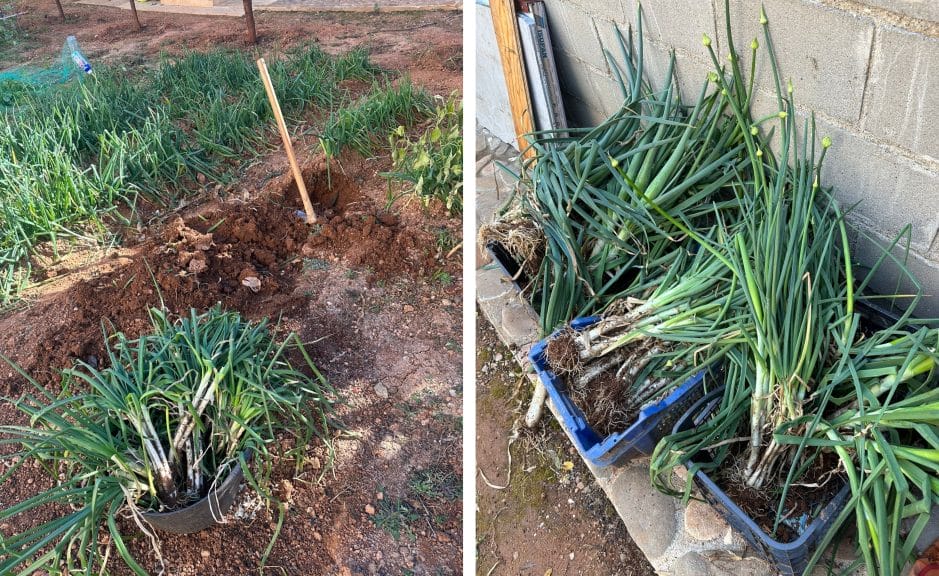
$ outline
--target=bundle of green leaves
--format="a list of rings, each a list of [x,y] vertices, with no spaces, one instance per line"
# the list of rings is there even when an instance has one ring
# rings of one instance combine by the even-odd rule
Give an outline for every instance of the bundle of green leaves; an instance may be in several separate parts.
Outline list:
[[[168,511],[185,507],[218,487],[236,464],[240,464],[250,485],[269,502],[274,499],[268,487],[274,454],[295,458],[297,468],[303,465],[307,448],[316,437],[328,444],[334,392],[310,359],[296,333],[278,343],[265,322],[251,323],[218,307],[173,320],[160,310],[151,310],[152,332],[133,340],[118,332],[109,339],[107,367],[99,369],[83,362],[63,373],[61,390],[55,395],[21,372],[34,385],[35,391],[11,400],[30,420],[27,426],[0,426],[0,443],[19,449],[1,456],[12,463],[0,483],[11,481],[23,465],[35,460],[54,477],[53,486],[0,512],[0,521],[8,522],[50,504],[66,505],[67,514],[16,534],[0,534],[0,573],[25,575],[38,571],[102,571],[112,545],[135,574],[148,574],[129,553],[116,520],[121,514],[134,518],[142,531],[149,532],[140,515],[142,511]],[[99,529],[106,526],[110,542],[101,548]],[[303,359],[304,371],[290,362],[294,352]],[[245,454],[254,454],[250,469]]]
[[[400,193],[389,192],[389,205],[402,196],[414,195],[425,207],[435,200],[444,205],[450,214],[461,214],[463,207],[463,169],[462,100],[455,94],[445,100],[441,98],[433,111],[430,124],[416,140],[409,140],[405,126],[399,126],[389,137],[392,150],[392,170],[382,175],[390,180],[402,183],[403,187]]]

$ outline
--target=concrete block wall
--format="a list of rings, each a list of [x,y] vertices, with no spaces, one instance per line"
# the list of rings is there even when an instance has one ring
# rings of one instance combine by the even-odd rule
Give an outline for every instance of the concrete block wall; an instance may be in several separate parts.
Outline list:
[[[852,241],[859,264],[869,265],[878,253],[876,243],[886,244],[909,223],[910,252],[895,250],[916,274],[928,293],[917,312],[924,315],[939,315],[939,2],[916,0],[763,0],[783,77],[792,79],[796,104],[801,113],[815,112],[819,139],[826,134],[832,138],[823,177],[846,206],[857,204],[848,217],[857,230]],[[593,125],[617,109],[621,101],[618,86],[602,50],[619,55],[612,26],[625,30],[637,20],[636,0],[545,0],[569,119],[577,125]],[[703,32],[710,36],[718,54],[727,55],[729,43],[724,28],[724,0],[643,0],[646,66],[654,87],[662,84],[670,50],[674,49],[680,89],[687,100],[695,99],[712,65],[701,40]],[[755,37],[764,45],[759,23],[760,1],[731,0],[733,38],[739,53],[748,57],[750,41]],[[762,100],[771,103],[772,82],[768,63],[764,59],[756,74]],[[889,265],[882,267],[875,286],[895,292],[898,269]],[[909,290],[909,283],[901,283],[901,290]]]

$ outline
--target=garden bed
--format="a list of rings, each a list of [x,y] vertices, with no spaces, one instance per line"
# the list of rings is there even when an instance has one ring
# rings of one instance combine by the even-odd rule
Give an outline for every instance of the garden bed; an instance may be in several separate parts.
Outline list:
[[[104,362],[103,326],[135,336],[147,328],[147,307],[163,304],[174,314],[219,303],[253,320],[269,316],[282,332],[298,331],[314,361],[345,400],[336,417],[350,431],[335,438],[335,467],[327,472],[328,457],[322,444],[310,451],[304,473],[296,478],[289,462],[274,468],[275,495],[289,503],[288,514],[266,565],[287,574],[367,572],[371,566],[392,573],[459,573],[461,560],[461,435],[460,324],[461,257],[447,254],[459,240],[461,222],[441,209],[422,210],[417,202],[398,201],[389,212],[385,207],[387,183],[379,174],[391,166],[386,152],[367,159],[347,150],[331,163],[327,187],[326,164],[316,151],[316,138],[302,134],[294,141],[320,221],[311,228],[292,214],[300,205],[284,158],[272,131],[265,134],[271,145],[227,186],[208,187],[172,213],[146,208],[144,226],[118,230],[125,242],[101,259],[99,251],[34,267],[41,284],[25,293],[25,303],[0,317],[0,350],[46,386],[55,386],[57,371],[79,360]],[[263,41],[291,44],[317,37],[327,49],[363,45],[373,49],[378,64],[406,72],[429,92],[445,94],[459,88],[459,14],[258,17]],[[82,43],[92,60],[125,61],[129,54],[158,52],[161,45],[206,48],[225,42],[241,47],[241,33],[210,18],[145,15],[146,31],[135,33],[124,12],[69,5],[72,21],[62,25],[50,19],[40,32],[51,39],[77,26],[93,40]],[[167,571],[178,574],[242,574],[254,571],[277,525],[277,510],[258,510],[246,490],[236,501],[230,522],[190,536],[159,535]],[[44,471],[28,465],[5,484],[0,504],[5,508],[51,485]],[[133,521],[121,519],[132,552],[148,571],[157,573],[160,567],[145,538],[134,537]],[[0,368],[0,395],[15,397],[26,390],[24,381],[5,365]],[[57,513],[43,509],[40,514],[0,526],[4,533],[19,532]],[[0,401],[0,424],[22,423],[22,418],[11,404]],[[413,28],[413,34],[383,33],[379,29]],[[115,575],[127,572],[120,561],[108,565]],[[261,281],[256,291],[243,282],[248,277]],[[423,310],[420,323],[413,319],[416,308]]]

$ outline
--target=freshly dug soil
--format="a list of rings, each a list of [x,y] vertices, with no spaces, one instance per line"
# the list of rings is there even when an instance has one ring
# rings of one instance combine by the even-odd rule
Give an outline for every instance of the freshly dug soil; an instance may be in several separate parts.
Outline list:
[[[732,458],[726,465],[720,467],[714,475],[715,482],[765,533],[782,543],[794,542],[803,532],[795,525],[781,522],[774,537],[773,530],[784,478],[758,489],[747,486],[741,478],[746,459],[744,454]],[[845,477],[839,469],[839,459],[834,453],[822,453],[802,478],[788,490],[784,507],[786,511],[784,518],[798,519],[804,515],[809,516],[804,525],[808,525],[845,485]]]
[[[344,249],[343,261],[350,266],[363,268],[368,280],[384,279],[406,270],[418,277],[426,276],[436,256],[421,249],[434,242],[431,232],[402,227],[397,218],[383,213],[344,176],[332,174],[333,189],[327,188],[325,176],[312,177],[310,188],[316,206],[322,206],[321,199],[338,193],[339,201],[320,213],[320,224],[311,227],[294,214],[300,201],[286,190],[245,203],[207,204],[188,217],[174,217],[158,232],[129,251],[116,252],[96,275],[78,282],[27,313],[42,316],[51,314],[70,321],[46,336],[9,332],[1,341],[27,336],[25,346],[36,347],[19,363],[44,384],[73,359],[103,358],[105,353],[102,329],[136,336],[149,327],[148,308],[162,305],[174,313],[185,313],[190,307],[205,309],[220,301],[226,308],[244,311],[278,300],[277,313],[284,310],[281,297],[293,293],[297,277],[306,268],[325,267]],[[21,391],[9,381],[0,384],[0,393],[14,395]],[[288,298],[287,307],[302,305],[301,298]]]

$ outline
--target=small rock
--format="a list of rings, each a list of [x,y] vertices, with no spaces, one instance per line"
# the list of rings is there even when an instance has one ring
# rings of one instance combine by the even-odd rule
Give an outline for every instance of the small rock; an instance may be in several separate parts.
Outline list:
[[[375,393],[382,399],[386,399],[390,396],[388,390],[383,384],[379,383],[374,385],[374,389]]]
[[[210,552],[207,550],[202,550],[201,553],[201,557],[205,560],[209,558],[210,556]]]
[[[693,538],[699,541],[706,541],[715,539],[720,537],[727,531],[729,527],[723,518],[709,505],[703,502],[696,500],[691,500],[684,511],[684,520],[686,533]]]
[[[313,535],[314,540],[319,541],[323,540],[322,539],[322,537],[320,533],[318,532],[314,532]]]
[[[408,313],[412,313],[416,310],[413,306],[406,304],[403,307],[403,312]]]
[[[255,276],[249,276],[244,278],[241,282],[244,286],[248,287],[251,291],[257,293],[261,287],[261,283],[260,279]]]
[[[772,569],[766,561],[756,557],[741,557],[729,552],[721,550],[704,551],[702,555],[708,564],[708,576],[761,576],[772,573]]]
[[[284,493],[284,501],[290,502],[292,498],[292,495],[294,491],[294,488],[292,484],[289,480],[283,480],[282,486]]]
[[[496,353],[493,357],[493,359],[495,362],[499,362],[503,360],[503,354],[500,353]]]
[[[370,515],[374,515],[376,511],[374,507],[370,504],[365,505],[365,510],[366,514]]]
[[[383,494],[382,492],[378,492],[377,494],[376,492],[376,499],[380,501],[383,500]]]
[[[709,574],[708,563],[701,555],[696,552],[692,551],[686,553],[675,562],[672,569],[675,576],[705,576]]]

